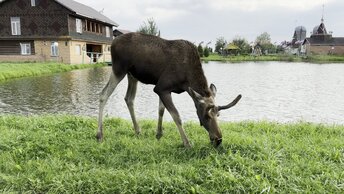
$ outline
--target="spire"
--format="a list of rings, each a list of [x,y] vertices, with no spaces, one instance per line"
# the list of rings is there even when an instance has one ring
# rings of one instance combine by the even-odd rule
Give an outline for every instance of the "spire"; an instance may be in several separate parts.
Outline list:
[[[322,6],[322,14],[321,23],[325,22],[324,21],[324,3]]]

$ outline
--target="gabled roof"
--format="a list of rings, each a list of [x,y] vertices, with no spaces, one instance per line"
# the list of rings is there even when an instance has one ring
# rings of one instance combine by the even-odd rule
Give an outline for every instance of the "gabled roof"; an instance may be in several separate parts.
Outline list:
[[[113,35],[116,37],[121,35],[124,34],[130,33],[131,31],[120,29],[116,29],[113,31]]]
[[[314,27],[313,30],[313,35],[322,34],[327,34],[327,31],[324,23],[323,22],[319,25]]]
[[[102,14],[94,9],[81,3],[77,2],[73,0],[55,0],[55,1],[71,11],[78,15],[88,18],[100,21],[105,23],[110,24],[117,27],[118,25],[118,24]],[[8,0],[0,0],[0,4],[6,1]]]
[[[107,17],[100,13],[94,9],[90,7],[80,3],[73,0],[54,0],[56,1],[65,7],[74,12],[78,15],[93,19],[104,22],[105,23],[111,24],[115,26],[117,26],[119,25]]]

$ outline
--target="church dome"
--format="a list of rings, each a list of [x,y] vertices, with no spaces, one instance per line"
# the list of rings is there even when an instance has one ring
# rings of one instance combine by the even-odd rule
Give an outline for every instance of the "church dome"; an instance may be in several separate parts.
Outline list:
[[[297,41],[303,41],[306,37],[307,30],[306,29],[304,26],[297,26],[295,29],[294,33],[294,37],[293,38]]]

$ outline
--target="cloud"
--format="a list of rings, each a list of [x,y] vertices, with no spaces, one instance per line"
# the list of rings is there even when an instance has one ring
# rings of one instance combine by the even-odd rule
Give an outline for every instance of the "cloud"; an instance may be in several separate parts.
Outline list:
[[[147,18],[155,18],[160,22],[166,22],[180,18],[184,17],[190,13],[186,10],[174,9],[170,9],[158,7],[148,7],[143,14]]]
[[[324,4],[327,4],[334,1],[335,0],[311,0],[313,1],[307,0],[211,0],[213,1],[209,1],[210,7],[217,10],[226,10],[230,9],[231,10],[254,11],[264,9],[284,8],[288,9],[300,11],[310,10],[314,8],[314,7],[318,7]]]
[[[308,33],[312,30],[314,26],[319,24],[322,14],[322,4],[326,5],[324,15],[326,27],[330,30],[335,32],[336,36],[344,36],[343,22],[337,18],[344,18],[342,10],[344,1],[336,0],[124,0],[114,0],[110,1],[102,0],[75,0],[99,10],[104,9],[104,14],[119,24],[119,28],[135,31],[149,18],[153,18],[157,23],[163,37],[170,39],[187,39],[193,42],[208,41],[212,40],[214,42],[218,37],[223,36],[229,40],[238,35],[252,41],[260,34],[265,31],[269,33],[274,42],[279,41],[288,40],[292,37],[294,28],[298,25],[303,25],[307,28]]]

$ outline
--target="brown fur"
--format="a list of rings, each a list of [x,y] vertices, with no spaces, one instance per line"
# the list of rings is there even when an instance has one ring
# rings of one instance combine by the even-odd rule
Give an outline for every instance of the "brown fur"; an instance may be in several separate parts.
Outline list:
[[[154,91],[159,97],[159,116],[157,132],[156,138],[162,138],[162,120],[165,108],[169,111],[180,133],[184,146],[189,147],[191,146],[183,128],[179,114],[172,101],[171,93],[181,93],[187,91],[194,101],[197,112],[200,122],[208,132],[210,139],[215,146],[221,145],[222,139],[222,134],[217,122],[218,108],[215,104],[214,99],[216,92],[216,88],[213,84],[209,87],[203,71],[199,55],[195,46],[190,42],[183,40],[167,40],[154,36],[137,33],[128,33],[120,36],[113,41],[111,49],[113,74],[111,74],[109,81],[101,93],[99,109],[98,127],[97,140],[102,140],[103,136],[102,125],[103,109],[108,99],[120,81],[127,75],[128,79],[128,90],[125,98],[133,123],[136,133],[140,133],[140,129],[136,120],[134,109],[134,100],[136,92],[137,82],[139,81],[146,84],[155,84]],[[239,98],[227,107],[234,106]],[[224,110],[227,106],[222,107]]]

